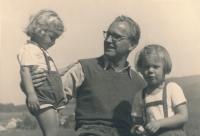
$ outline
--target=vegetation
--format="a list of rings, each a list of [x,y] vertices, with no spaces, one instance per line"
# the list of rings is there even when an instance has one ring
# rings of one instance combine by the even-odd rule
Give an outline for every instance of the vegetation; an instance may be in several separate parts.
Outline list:
[[[184,128],[188,136],[198,136],[200,133],[200,105],[200,75],[198,76],[192,76],[176,78],[169,78],[168,81],[172,81],[175,82],[181,86],[184,92],[187,99],[188,110],[189,114],[189,121],[186,123]],[[5,121],[10,119],[11,118],[19,118],[23,120],[23,121],[20,125],[19,123],[17,127],[21,129],[14,129],[7,131],[9,132],[4,132],[0,134],[2,136],[29,136],[42,135],[37,123],[35,119],[28,111],[26,105],[19,105],[15,106],[14,104],[0,104],[0,122],[1,124],[5,123]],[[73,128],[74,128],[75,122],[73,112],[74,114],[75,104],[75,100],[72,100],[66,107],[66,108],[60,111],[60,115],[64,118],[66,122],[60,126],[59,132],[59,136],[64,136],[69,135],[73,136],[75,132]]]

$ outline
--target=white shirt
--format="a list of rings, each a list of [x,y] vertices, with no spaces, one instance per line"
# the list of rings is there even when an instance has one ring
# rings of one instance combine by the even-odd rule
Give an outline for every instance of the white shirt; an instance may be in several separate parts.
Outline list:
[[[166,89],[167,93],[167,99],[168,113],[168,117],[175,115],[175,107],[180,104],[186,102],[186,99],[182,90],[180,86],[175,83],[171,82],[167,85]],[[147,121],[149,122],[157,120],[162,119],[164,118],[163,105],[156,105],[158,106],[153,106],[149,107],[146,109],[147,115]],[[140,117],[144,117],[144,106],[142,96],[142,90],[135,95],[133,106],[133,110],[132,115],[135,116]],[[145,99],[147,103],[162,100],[162,94],[163,90],[158,93],[154,95],[147,95]],[[146,120],[145,118],[144,120]]]
[[[32,72],[33,71],[42,69],[44,70],[48,70],[44,55],[42,50],[36,45],[32,43],[28,42],[27,44],[21,47],[17,56],[18,60],[20,64],[20,66],[30,66]],[[51,60],[50,63],[51,71],[56,71],[56,68],[53,62]],[[44,53],[45,52],[47,56],[49,56],[48,51],[47,53],[44,49]]]

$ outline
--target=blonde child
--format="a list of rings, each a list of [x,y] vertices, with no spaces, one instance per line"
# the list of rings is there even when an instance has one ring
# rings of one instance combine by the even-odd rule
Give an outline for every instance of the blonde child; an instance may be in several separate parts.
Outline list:
[[[30,23],[25,31],[30,38],[26,45],[22,46],[17,57],[21,67],[20,73],[24,87],[23,91],[26,95],[26,103],[29,110],[31,114],[35,116],[40,126],[44,136],[58,136],[58,124],[59,120],[58,115],[58,110],[65,107],[66,98],[63,92],[62,83],[61,78],[57,69],[52,59],[49,55],[47,51],[50,47],[54,45],[57,38],[63,34],[64,30],[64,26],[62,21],[56,12],[49,10],[41,10],[35,15],[30,17]],[[34,89],[30,73],[37,70],[44,70],[47,76],[42,86],[35,88]]]
[[[163,136],[184,136],[186,135],[183,129],[183,125],[187,122],[188,118],[188,113],[186,103],[186,99],[181,88],[176,83],[172,82],[167,82],[165,79],[165,75],[171,72],[172,65],[170,57],[166,49],[159,45],[152,44],[145,47],[137,54],[136,61],[136,70],[142,74],[148,85],[142,90],[138,92],[135,96],[134,101],[133,116],[135,116],[135,120],[136,126],[135,133],[142,136],[144,135]]]

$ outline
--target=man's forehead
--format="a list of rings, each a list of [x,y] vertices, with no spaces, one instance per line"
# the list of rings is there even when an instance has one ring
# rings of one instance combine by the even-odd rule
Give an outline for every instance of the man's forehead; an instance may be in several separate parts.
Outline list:
[[[129,24],[127,22],[123,21],[119,22],[113,22],[108,29],[108,31],[112,32],[113,31],[117,33],[125,33],[129,32]]]

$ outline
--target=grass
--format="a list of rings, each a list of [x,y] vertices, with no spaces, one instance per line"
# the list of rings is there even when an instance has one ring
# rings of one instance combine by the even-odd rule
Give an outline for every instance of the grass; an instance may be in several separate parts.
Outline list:
[[[12,129],[8,130],[10,131],[0,133],[1,136],[42,136],[42,133],[40,129],[30,130],[13,129]],[[57,136],[73,136],[75,135],[75,131],[73,129],[69,129],[61,128],[59,130],[59,135]]]
[[[41,132],[40,128],[33,130],[11,129],[8,130],[4,132],[0,132],[0,136],[42,136],[42,132]],[[33,117],[28,111],[26,112],[0,112],[0,123],[5,124],[7,124],[10,120],[12,118],[17,118],[24,119],[25,115],[27,115],[28,114],[34,121],[35,119],[34,115]],[[60,112],[60,115],[64,116],[68,116],[74,113],[75,105],[73,104],[68,104],[64,110],[63,108]],[[75,133],[74,129],[59,128],[59,135],[57,136],[74,136],[75,134]]]
[[[15,118],[24,119],[24,118],[26,114],[30,114],[29,112],[0,112],[0,124],[7,124],[10,120],[11,118]],[[31,114],[30,116],[31,118],[35,118],[33,117],[31,117]]]

